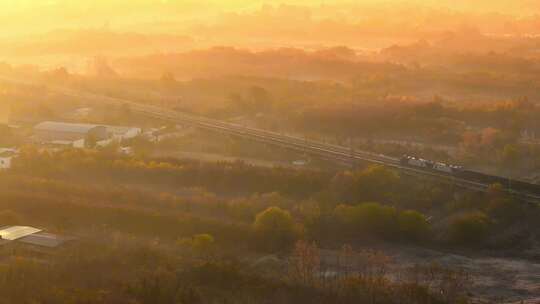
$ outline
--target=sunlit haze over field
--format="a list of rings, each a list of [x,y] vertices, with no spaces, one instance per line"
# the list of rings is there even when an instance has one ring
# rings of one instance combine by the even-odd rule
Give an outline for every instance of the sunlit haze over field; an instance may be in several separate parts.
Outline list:
[[[540,303],[540,0],[0,0],[0,304],[48,303],[137,304],[264,304],[405,304]]]

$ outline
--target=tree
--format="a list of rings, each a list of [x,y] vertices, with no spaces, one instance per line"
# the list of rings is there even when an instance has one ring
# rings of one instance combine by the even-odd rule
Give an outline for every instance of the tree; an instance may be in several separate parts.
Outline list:
[[[336,208],[334,213],[344,232],[349,235],[355,235],[365,233],[371,233],[377,236],[386,237],[392,236],[395,231],[396,225],[396,219],[397,213],[395,208],[382,205],[378,203],[364,203],[356,206],[341,205]]]
[[[215,241],[213,236],[209,234],[198,234],[193,237],[192,242],[192,247],[193,251],[200,255],[202,255],[206,256],[211,254],[212,253]]]
[[[253,113],[269,111],[272,107],[272,98],[269,92],[265,88],[254,86],[249,88],[246,100],[249,104],[249,108]]]
[[[461,145],[465,152],[473,153],[478,150],[478,149],[480,145],[479,144],[481,141],[480,135],[478,133],[471,131],[465,131],[462,135],[462,140]]]
[[[355,187],[357,190],[356,200],[365,201],[386,201],[390,200],[399,183],[400,179],[399,175],[395,171],[380,165],[373,165],[362,171],[355,173]]]
[[[522,213],[522,209],[523,205],[521,204],[507,193],[504,191],[504,187],[498,183],[489,186],[487,191],[486,196],[488,200],[487,208],[486,208],[490,215],[499,220],[501,220],[504,222],[509,222],[514,220],[518,218]]]
[[[164,73],[163,73],[160,79],[160,80],[163,84],[168,85],[174,84],[176,83],[176,79],[174,74],[171,72],[166,72]]]
[[[59,67],[50,72],[51,78],[52,80],[63,81],[65,81],[69,79],[70,75],[68,71],[65,67]]]
[[[510,144],[508,144],[504,146],[501,156],[501,161],[505,164],[509,166],[514,166],[519,160],[519,152],[518,148],[514,145]]]
[[[476,213],[470,213],[461,215],[453,219],[449,227],[449,232],[450,240],[455,243],[465,245],[473,245],[482,243],[488,235],[489,223],[488,217],[484,213],[478,212]]]
[[[253,225],[254,230],[257,242],[263,249],[273,251],[278,251],[290,248],[293,245],[297,235],[295,224],[293,219],[289,212],[277,207],[270,207],[257,215]]]
[[[158,269],[151,272],[145,272],[138,278],[135,283],[128,285],[127,291],[129,295],[136,299],[135,303],[147,304],[176,303],[184,304],[191,303],[195,304],[199,303],[203,303],[202,296],[196,289],[190,286],[185,286],[176,273],[162,269]]]
[[[486,147],[491,147],[495,145],[497,141],[500,136],[500,130],[498,130],[494,128],[486,128],[481,131],[481,144]]]
[[[88,134],[84,140],[85,140],[85,146],[89,148],[95,148],[97,144],[97,140],[98,141],[96,136],[92,134]]]
[[[96,57],[90,62],[89,67],[90,73],[96,76],[101,77],[114,77],[118,76],[117,72],[110,66],[108,60],[104,57]]]
[[[400,233],[404,238],[408,240],[419,241],[425,239],[429,235],[430,231],[430,226],[425,216],[417,211],[410,210],[402,212],[398,215],[398,224]]]

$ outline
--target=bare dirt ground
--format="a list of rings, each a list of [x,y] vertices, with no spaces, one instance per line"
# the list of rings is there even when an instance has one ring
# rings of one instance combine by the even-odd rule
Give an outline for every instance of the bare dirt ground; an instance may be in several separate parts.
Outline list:
[[[472,275],[473,283],[469,290],[471,297],[481,303],[526,303],[540,303],[540,261],[527,260],[515,258],[473,257],[457,254],[450,254],[422,248],[397,246],[378,248],[393,258],[393,262],[396,266],[405,268],[420,264],[438,263],[438,265],[464,269]]]
[[[467,294],[472,303],[477,304],[540,304],[540,261],[534,261],[515,258],[498,258],[485,256],[474,257],[458,254],[445,253],[439,251],[416,247],[396,245],[354,246],[354,251],[359,252],[366,251],[370,252],[377,251],[390,258],[388,266],[388,278],[399,280],[403,274],[415,266],[422,266],[437,265],[457,271],[462,270],[469,275],[470,281],[462,292]],[[336,263],[339,259],[340,251],[336,250],[322,249],[321,254],[321,260],[325,266],[325,274],[332,274],[339,270]],[[276,265],[281,265],[285,268],[285,260],[280,260],[273,256],[269,257],[277,260]],[[268,256],[258,261],[269,260]]]

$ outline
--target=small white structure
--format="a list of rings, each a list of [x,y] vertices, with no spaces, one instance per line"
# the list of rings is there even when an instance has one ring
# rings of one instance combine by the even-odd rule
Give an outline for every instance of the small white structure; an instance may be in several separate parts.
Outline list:
[[[0,157],[0,169],[10,169],[12,164],[12,157]]]
[[[12,161],[17,155],[18,154],[18,150],[13,148],[0,148],[0,170],[3,170],[10,169],[12,165]]]
[[[142,130],[143,129],[134,127],[114,126],[106,126],[107,130],[107,132],[110,136],[112,138],[120,141],[122,140],[134,138],[142,134]]]
[[[28,226],[8,226],[0,228],[0,239],[3,245],[10,242],[19,243],[23,243],[23,244],[49,248],[54,248],[58,247],[68,241],[74,240],[74,238],[60,236],[53,234],[44,232],[40,229]]]
[[[72,116],[76,118],[84,118],[88,117],[91,112],[92,112],[92,108],[86,107],[82,108],[79,108],[73,111],[73,112]]]
[[[119,153],[126,155],[133,155],[133,149],[130,147],[120,147],[118,150]]]
[[[110,138],[110,139],[103,140],[99,141],[96,142],[96,147],[103,147],[101,148],[108,146],[114,142],[115,142],[115,139]]]
[[[298,166],[306,166],[308,163],[308,161],[304,160],[295,160],[294,162],[293,160],[293,165]]]
[[[86,147],[86,143],[85,139],[80,139],[78,140],[56,140],[48,142],[48,144],[58,147],[69,148],[81,148],[81,149]]]
[[[159,137],[166,129],[166,127],[162,127],[160,128],[152,128],[146,129],[142,135],[143,136],[147,139],[152,142],[157,142]]]

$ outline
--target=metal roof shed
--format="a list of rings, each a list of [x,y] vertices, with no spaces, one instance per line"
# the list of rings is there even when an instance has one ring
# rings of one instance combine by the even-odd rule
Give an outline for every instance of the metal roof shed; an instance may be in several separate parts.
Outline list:
[[[33,234],[42,231],[41,229],[33,228],[35,227],[21,226],[10,226],[12,227],[7,227],[0,230],[0,238],[4,240],[8,240],[11,241],[19,239]]]
[[[19,239],[18,241],[27,244],[40,246],[42,247],[55,248],[61,245],[70,240],[69,238],[65,238],[49,233],[39,232]]]
[[[51,131],[67,132],[76,133],[87,133],[93,129],[101,126],[92,124],[85,124],[69,123],[59,122],[45,121],[34,126],[34,130]]]
[[[61,140],[77,140],[85,138],[90,135],[95,137],[98,140],[102,140],[107,138],[107,128],[101,125],[58,122],[47,121],[37,124],[34,128],[34,134],[39,138],[46,141]]]

